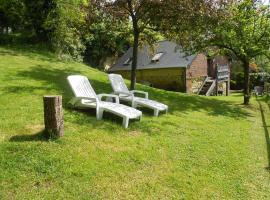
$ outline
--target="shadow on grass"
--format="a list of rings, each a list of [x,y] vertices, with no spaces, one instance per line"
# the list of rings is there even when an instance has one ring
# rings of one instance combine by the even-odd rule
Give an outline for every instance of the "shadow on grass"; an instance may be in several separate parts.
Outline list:
[[[98,77],[96,73],[91,74],[91,68],[87,73],[87,68],[83,69],[68,66],[64,68],[62,67],[55,67],[59,62],[55,57],[45,54],[39,54],[39,51],[30,52],[27,50],[25,54],[23,51],[18,51],[19,56],[20,54],[27,56],[31,59],[35,59],[49,61],[49,63],[39,64],[27,70],[18,71],[16,76],[24,80],[37,81],[42,84],[37,86],[33,85],[21,85],[2,87],[3,91],[9,93],[18,93],[23,95],[26,93],[34,94],[39,91],[37,95],[46,95],[51,93],[61,95],[63,95],[63,107],[70,113],[72,113],[71,109],[68,109],[68,102],[73,96],[72,92],[66,79],[70,74],[82,74],[87,76],[97,93],[111,93],[112,89],[108,81],[102,81],[99,79],[104,79],[101,74]],[[151,88],[138,85],[138,88],[149,92],[150,98],[164,103],[169,106],[169,114],[180,115],[187,113],[196,111],[200,112],[201,111],[205,112],[209,115],[218,116],[220,115],[230,117],[235,119],[240,118],[247,118],[249,114],[247,112],[234,102],[220,99],[220,97],[214,98],[183,94],[175,92],[170,92]],[[82,111],[83,116],[78,115],[78,119],[70,118],[73,122],[81,124],[89,121],[98,127],[111,129],[114,125],[110,126],[107,122],[105,126],[93,119],[95,116],[95,111],[94,113],[87,111]],[[106,114],[103,117],[110,120],[117,121],[117,124],[121,124],[121,119],[119,119],[115,116],[111,117]],[[144,113],[151,116],[153,111],[149,110],[143,109]],[[142,128],[151,129],[151,125],[143,124]],[[172,121],[173,125],[176,127],[180,122]],[[85,118],[90,115],[92,120],[85,120]],[[9,52],[1,52],[5,54]]]
[[[37,86],[9,86],[7,87],[6,87],[2,90],[6,93],[31,93],[38,90],[45,90],[48,88],[45,86],[41,87]]]
[[[195,95],[191,95],[175,92],[171,92],[163,90],[155,89],[148,87],[141,87],[137,88],[149,92],[149,98],[167,104],[169,107],[169,113],[177,112],[182,113],[186,113],[192,111],[206,111],[210,115],[216,116],[221,115],[230,117],[235,118],[246,118],[250,115],[247,111],[243,110],[240,106],[230,101],[227,101],[216,98],[212,98],[201,96]],[[91,81],[95,87],[99,92],[107,92],[111,93],[112,91],[109,81],[105,83],[95,79]],[[143,110],[147,112],[148,114],[152,115],[151,111]],[[104,90],[99,90],[104,88]]]
[[[63,95],[63,103],[65,107],[67,103],[71,98],[72,96],[71,88],[70,90],[66,77],[72,74],[80,74],[81,72],[75,69],[74,70],[62,69],[54,69],[49,67],[51,66],[37,65],[37,67],[32,70],[27,70],[18,72],[16,76],[21,77],[27,80],[28,78],[31,79],[37,80],[44,83],[42,84],[45,86],[30,86],[26,85],[22,86],[13,86],[3,87],[3,91],[9,93],[32,93],[36,91],[37,90],[42,90],[47,91],[47,93],[43,95],[48,95],[48,93],[52,93],[53,92],[49,92],[53,90],[58,91],[58,95]]]
[[[1,56],[11,55],[12,56],[17,56],[20,55],[14,52],[15,51],[5,50],[1,50],[0,53]]]
[[[265,134],[266,145],[267,149],[268,159],[268,165],[266,169],[270,171],[270,140],[268,128],[270,126],[267,126],[267,123],[266,123],[264,111],[261,103],[260,100],[257,99],[257,101],[259,105],[262,121]],[[267,102],[267,104],[270,109],[269,105],[270,106]]]
[[[26,135],[28,134],[22,135],[16,135],[11,137],[9,141],[14,142],[24,142],[39,141],[48,141],[48,138],[45,137],[44,131],[45,130],[41,131],[35,134],[31,135]]]
[[[97,120],[96,117],[96,110],[92,108],[88,109],[81,109],[71,108],[67,108],[68,111],[73,112],[75,111],[76,112],[76,116],[77,115],[83,114],[82,115],[81,117],[73,118],[69,121],[73,121],[72,122],[80,125],[81,126],[86,126],[89,128],[90,122],[92,127],[92,128],[96,128],[106,130],[109,132],[116,133],[111,131],[115,129],[115,126],[122,127],[123,118],[108,112],[104,111],[102,120]],[[139,119],[130,119],[129,123],[130,125],[134,123],[132,122],[139,122]],[[111,122],[105,124],[104,122]]]
[[[164,103],[168,105],[170,113],[176,112],[183,113],[191,111],[206,111],[210,115],[216,116],[221,115],[236,118],[246,118],[249,116],[248,112],[242,109],[237,105],[231,101],[227,101],[215,98],[204,97],[195,95],[190,95],[167,91],[154,89],[149,87],[144,87],[140,86],[143,90],[148,91],[150,95],[150,98]],[[18,72],[17,76],[20,77],[32,79],[40,81],[44,83],[48,90],[55,90],[59,92],[63,97],[63,106],[66,107],[68,102],[72,97],[73,95],[69,86],[66,79],[68,75],[75,74],[79,74],[86,73],[75,69],[66,69],[50,68],[50,66],[37,65],[37,67],[31,70],[23,71]],[[98,80],[99,78],[94,75],[91,78],[91,73],[88,77],[93,87],[97,93],[111,93],[112,91],[109,81],[105,82]],[[44,89],[37,87],[39,88],[25,86],[21,91],[22,92],[24,91],[31,92],[36,89]],[[8,91],[20,92],[21,87],[16,86],[15,88],[10,87],[5,89]]]
[[[0,50],[0,55],[5,56],[5,55],[12,56],[25,56],[35,60],[40,60],[50,62],[60,62],[60,60],[56,58],[55,54],[51,53],[49,49],[44,46],[43,47],[35,45],[30,45],[28,44],[27,46],[23,45],[3,45],[3,46],[5,49]]]

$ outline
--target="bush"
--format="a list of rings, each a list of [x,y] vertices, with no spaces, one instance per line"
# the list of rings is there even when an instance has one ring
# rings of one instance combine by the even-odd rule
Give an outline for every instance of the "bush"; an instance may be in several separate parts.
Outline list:
[[[86,27],[85,15],[81,1],[75,1],[77,2],[72,1],[68,3],[64,3],[60,1],[57,1],[57,5],[55,9],[51,10],[44,25],[46,29],[51,30],[49,36],[51,45],[61,59],[74,59],[80,61],[83,59],[82,55],[85,50],[85,46],[82,40],[82,35],[83,31]]]
[[[233,73],[231,77],[231,89],[234,90],[240,90],[244,88],[244,74],[243,72],[239,72],[237,73]]]

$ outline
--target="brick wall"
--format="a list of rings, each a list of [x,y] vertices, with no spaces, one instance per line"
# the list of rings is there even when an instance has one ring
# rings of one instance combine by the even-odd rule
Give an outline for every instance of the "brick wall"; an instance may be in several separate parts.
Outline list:
[[[205,55],[203,54],[198,54],[190,65],[187,69],[187,76],[186,74],[187,79],[199,78],[199,77],[203,76],[207,76],[207,59]]]
[[[187,67],[186,74],[186,92],[191,93],[193,93],[193,82],[197,82],[197,80],[201,80],[202,78],[207,76],[208,65],[207,62],[207,57],[203,54],[198,54],[188,68]]]
[[[189,93],[193,93],[196,89],[194,84],[197,84],[198,86],[198,82],[203,82],[203,78],[207,76],[215,78],[216,74],[216,73],[215,69],[217,64],[221,65],[225,65],[229,64],[228,58],[224,56],[217,56],[210,62],[210,66],[208,66],[209,64],[207,60],[207,57],[203,54],[198,54],[196,57],[187,69],[186,72],[186,91]]]

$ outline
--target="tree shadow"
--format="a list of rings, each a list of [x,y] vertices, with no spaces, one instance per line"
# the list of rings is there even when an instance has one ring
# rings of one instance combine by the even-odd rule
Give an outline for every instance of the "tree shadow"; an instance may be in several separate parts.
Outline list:
[[[5,88],[3,88],[3,91],[10,93],[10,92],[17,93],[25,93],[23,92],[31,93],[35,92],[37,90],[45,90],[46,94],[44,93],[45,96],[49,93],[47,92],[53,91],[50,93],[55,93],[56,90],[59,95],[63,95],[63,106],[67,106],[68,101],[72,98],[72,92],[68,84],[67,79],[68,76],[74,74],[79,74],[82,72],[75,69],[74,70],[64,69],[50,68],[50,66],[45,65],[37,65],[34,69],[30,70],[20,71],[15,76],[22,77],[25,79],[32,79],[37,80],[43,83],[42,86],[27,86],[29,85],[21,86],[9,86]]]
[[[268,128],[270,126],[267,126],[267,123],[266,123],[264,111],[261,103],[260,100],[259,101],[257,97],[257,101],[259,105],[262,121],[265,134],[266,145],[267,149],[268,159],[268,165],[266,169],[270,171],[270,140]],[[267,104],[270,109],[269,105],[270,106],[269,104]]]
[[[102,120],[97,120],[96,117],[96,111],[94,108],[84,109],[71,108],[67,108],[67,110],[74,111],[76,111],[76,114],[80,114],[84,117],[79,117],[70,119],[70,122],[75,123],[81,126],[87,126],[89,129],[89,121],[91,124],[92,128],[96,128],[104,130],[106,130],[109,132],[110,132],[117,127],[116,126],[120,128],[122,126],[123,118],[121,117],[105,111],[103,114],[103,116]],[[130,119],[129,124],[131,125],[137,122],[138,123],[139,123],[139,119]],[[103,123],[105,122],[111,122],[109,123]]]
[[[1,50],[0,53],[1,56],[11,55],[12,56],[17,56],[20,55],[14,52],[15,51],[5,50]]]
[[[185,113],[195,111],[201,111],[201,110],[205,111],[210,115],[216,116],[221,115],[230,117],[235,118],[246,118],[250,116],[250,113],[241,108],[239,104],[232,103],[231,101],[222,100],[217,98],[212,97],[212,98],[195,95],[191,95],[175,92],[171,92],[163,90],[150,88],[152,87],[139,86],[138,88],[143,90],[149,92],[149,98],[167,104],[169,107],[169,112],[173,113],[174,112]],[[103,92],[111,93],[112,89],[108,80],[107,84],[101,81],[93,79],[91,81],[97,90],[98,92],[100,88],[105,89],[99,92]],[[147,112],[152,115],[150,110],[144,109],[143,111]]]
[[[236,104],[230,101],[223,100],[216,98],[212,98],[195,95],[191,95],[175,92],[171,92],[158,89],[154,89],[150,87],[141,86],[139,85],[138,89],[142,89],[150,93],[150,98],[166,104],[169,106],[169,112],[173,113],[174,112],[185,113],[193,111],[206,111],[210,115],[216,116],[221,115],[230,117],[235,118],[246,118],[250,115],[246,110],[242,109]],[[52,90],[58,91],[63,97],[63,106],[68,108],[68,102],[73,96],[73,95],[67,81],[67,76],[74,74],[84,74],[86,73],[79,70],[73,69],[64,69],[52,68],[48,65],[38,65],[33,69],[25,71],[19,71],[17,74],[18,77],[22,77],[37,80],[40,82],[43,82],[44,86],[38,88],[31,86],[26,86],[20,91],[21,88],[16,87],[12,87],[5,89],[8,91],[21,92],[25,91],[32,92],[37,89],[47,88],[47,91]],[[97,93],[112,93],[112,89],[108,79],[107,83],[103,81],[98,80],[98,77],[89,73],[88,77],[93,87]]]
[[[44,90],[48,88],[45,86],[41,87],[37,86],[8,86],[4,88],[1,90],[5,93],[32,93],[37,90]]]
[[[16,76],[25,80],[33,81],[38,81],[39,85],[21,85],[2,87],[2,91],[17,93],[30,93],[35,94],[36,91],[39,91],[37,95],[48,95],[48,93],[58,94],[63,96],[63,106],[67,111],[72,112],[69,108],[68,102],[73,96],[72,91],[67,81],[67,76],[75,74],[82,74],[88,77],[97,94],[100,93],[112,93],[112,89],[108,79],[105,77],[97,76],[96,73],[91,73],[92,69],[89,68],[89,71],[74,67],[70,67],[70,66],[58,68],[55,66],[58,62],[57,60],[48,58],[51,63],[38,64],[27,70],[21,70],[17,72]],[[221,115],[230,117],[235,119],[240,118],[247,118],[250,114],[232,101],[228,101],[217,98],[201,97],[203,96],[183,94],[176,92],[171,92],[140,85],[138,84],[137,88],[149,92],[150,98],[166,104],[169,106],[169,113],[179,115],[196,111],[202,111],[207,113],[208,115],[217,116]],[[152,110],[142,109],[145,115],[153,116]],[[82,113],[94,118],[95,114],[87,112]],[[118,120],[116,116],[113,116],[113,122]],[[96,126],[101,126],[101,124],[95,122]],[[73,119],[78,122],[78,124],[82,121]],[[32,56],[36,56],[36,54],[30,56],[31,60]],[[39,55],[43,58],[47,56]],[[107,120],[111,120],[109,116]],[[105,120],[106,118],[107,114],[105,114]],[[109,129],[111,128],[107,123]],[[29,56],[27,53],[25,56]]]
[[[0,51],[0,55],[5,56],[5,55],[14,56],[25,56],[30,58],[34,60],[40,60],[48,62],[62,62],[64,61],[60,61],[48,48],[35,45],[32,45],[28,44],[27,46],[23,45],[4,45],[4,50],[1,49]]]
[[[45,130],[43,130],[35,134],[30,135],[26,134],[22,134],[13,136],[8,140],[11,142],[23,142],[40,141],[48,141],[48,139],[45,135]]]

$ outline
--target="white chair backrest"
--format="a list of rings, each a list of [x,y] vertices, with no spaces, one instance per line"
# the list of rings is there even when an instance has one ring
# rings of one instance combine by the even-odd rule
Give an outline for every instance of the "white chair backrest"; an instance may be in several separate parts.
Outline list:
[[[263,87],[259,86],[255,86],[254,89],[255,92],[259,94],[262,94],[263,92]]]
[[[90,83],[87,77],[79,75],[72,75],[67,77],[69,83],[75,96],[78,97],[83,97],[96,98],[97,96]]]
[[[122,92],[129,93],[129,90],[126,85],[122,76],[118,74],[109,74],[108,76],[111,83],[112,87],[115,93],[116,92]]]

